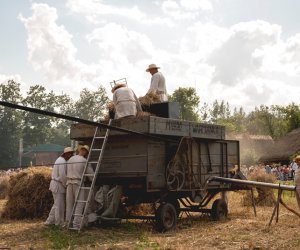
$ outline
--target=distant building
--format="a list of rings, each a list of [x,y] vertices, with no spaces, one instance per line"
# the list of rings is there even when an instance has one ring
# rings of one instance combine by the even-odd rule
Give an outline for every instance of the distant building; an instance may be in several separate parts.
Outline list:
[[[300,128],[293,130],[287,134],[283,137],[277,140],[272,147],[266,148],[266,150],[262,156],[260,157],[259,161],[265,163],[274,163],[289,164],[291,160],[292,157],[296,154],[300,152]]]
[[[260,158],[261,157],[265,154],[266,150],[273,146],[274,142],[271,136],[267,135],[253,135],[246,133],[236,133],[232,132],[226,134],[226,139],[231,140],[236,140],[240,141],[241,162],[243,165],[244,161],[248,161],[244,158],[249,156],[249,154],[253,156],[255,161],[259,160]]]
[[[22,156],[22,164],[23,166],[27,166],[31,164],[32,162],[32,165],[53,165],[58,156],[61,155],[64,149],[64,146],[59,145],[55,144],[40,144],[38,145],[33,147],[27,148],[25,148]]]

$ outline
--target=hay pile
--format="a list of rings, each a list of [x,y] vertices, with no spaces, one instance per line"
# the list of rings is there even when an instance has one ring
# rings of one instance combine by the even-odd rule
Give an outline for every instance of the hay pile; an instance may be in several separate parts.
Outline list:
[[[140,102],[141,105],[144,106],[149,106],[154,103],[161,103],[160,98],[159,94],[158,94],[154,92],[149,92],[151,93],[147,93],[145,96],[141,97],[138,98]]]
[[[35,218],[41,218],[47,216],[51,208],[53,201],[51,191],[48,190],[51,179],[51,173],[52,169],[47,167],[37,167],[35,168],[29,168],[17,173],[12,174],[9,179],[8,198],[4,211],[2,216],[8,218],[14,219]]]
[[[125,206],[123,213],[124,211],[126,215],[142,216],[145,215],[151,215],[155,214],[155,205],[153,204],[146,203],[142,203],[140,204],[134,205],[126,207]]]
[[[5,199],[7,195],[9,182],[9,176],[7,175],[4,175],[0,176],[0,199]]]
[[[275,196],[273,190],[274,189],[258,187],[253,190],[257,192],[254,192],[254,196],[255,204],[259,206],[273,206],[275,203]],[[254,181],[271,183],[275,183],[276,179],[276,177],[272,174],[270,174],[266,173],[263,169],[259,169],[250,174],[249,179],[250,180]],[[251,193],[246,191],[243,195],[242,201],[242,205],[247,206],[251,206],[252,204]]]

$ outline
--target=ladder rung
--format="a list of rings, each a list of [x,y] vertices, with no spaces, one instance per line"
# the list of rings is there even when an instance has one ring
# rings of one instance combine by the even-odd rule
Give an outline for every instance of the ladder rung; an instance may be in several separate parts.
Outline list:
[[[95,176],[95,174],[85,174],[83,175],[88,177],[89,176]]]
[[[99,162],[97,161],[90,161],[87,163],[91,163],[94,164],[92,163],[96,164]]]
[[[82,189],[87,190],[92,188],[90,187],[80,187],[80,189]]]
[[[94,139],[104,139],[106,137],[94,137]]]
[[[98,149],[92,149],[92,151],[102,151],[102,148]]]
[[[85,200],[77,200],[77,202],[83,203],[87,203],[89,201]]]
[[[78,216],[83,217],[83,214],[73,214],[73,216]]]

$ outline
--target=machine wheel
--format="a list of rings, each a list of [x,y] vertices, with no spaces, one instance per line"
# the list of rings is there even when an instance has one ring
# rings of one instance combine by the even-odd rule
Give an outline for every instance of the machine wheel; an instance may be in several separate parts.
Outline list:
[[[171,161],[168,165],[166,169],[166,179],[167,185],[169,190],[177,190],[177,191],[182,189],[184,185],[185,181],[185,174],[183,165],[178,161]]]
[[[212,207],[211,215],[213,220],[221,220],[226,218],[228,214],[228,210],[227,203],[222,199],[216,199],[213,204]]]
[[[157,210],[155,215],[156,221],[157,230],[161,232],[165,232],[172,229],[176,226],[177,222],[177,213],[175,207],[170,203],[162,203]]]
[[[180,214],[180,204],[178,200],[179,199],[173,198],[168,198],[167,197],[166,202],[172,204],[174,207],[176,211],[177,217],[178,218]]]

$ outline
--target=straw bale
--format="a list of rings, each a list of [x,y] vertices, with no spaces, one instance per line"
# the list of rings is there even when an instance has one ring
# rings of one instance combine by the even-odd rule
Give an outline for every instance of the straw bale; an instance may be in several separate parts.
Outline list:
[[[256,187],[256,194],[254,194],[254,200],[256,205],[261,206],[273,206],[275,202],[275,196],[273,191],[274,190],[270,188]],[[276,180],[275,175],[266,173],[263,169],[259,169],[250,174],[249,179],[249,180],[261,182],[274,183]],[[248,206],[252,205],[252,201],[250,192],[245,192],[242,199],[242,203],[244,206]]]
[[[152,116],[154,115],[148,112],[140,111],[142,112],[137,112],[137,113],[136,117],[138,118]]]
[[[149,92],[151,93],[147,93],[145,96],[141,97],[138,98],[142,106],[150,106],[150,104],[162,102],[160,100],[160,95],[154,92]]]
[[[111,101],[107,103],[106,108],[110,111],[116,112],[115,111],[115,107],[113,102]]]
[[[3,175],[1,176],[0,177],[0,199],[5,199],[7,195],[9,182],[9,175]]]
[[[7,218],[15,219],[34,218],[39,218],[46,217],[50,210],[53,203],[51,191],[49,191],[49,186],[51,179],[51,173],[52,169],[48,167],[38,167],[34,168],[29,168],[21,171],[17,173],[12,174],[9,181],[8,196],[8,200],[4,209],[3,216]]]
[[[127,214],[139,216],[146,215],[151,215],[155,214],[155,205],[153,204],[145,203],[141,203],[143,204],[132,205],[134,206],[129,206],[125,208],[125,213]]]

